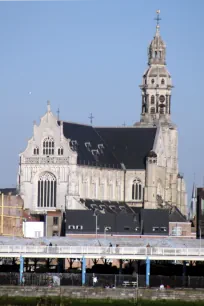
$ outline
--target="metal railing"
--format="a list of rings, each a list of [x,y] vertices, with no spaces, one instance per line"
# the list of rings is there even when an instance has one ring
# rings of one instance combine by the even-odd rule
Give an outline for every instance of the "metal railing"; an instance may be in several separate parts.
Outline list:
[[[46,258],[46,255],[69,255],[68,258],[71,255],[97,255],[102,256],[113,255],[133,255],[150,256],[163,257],[172,256],[170,257],[185,256],[187,257],[192,256],[204,256],[204,248],[172,248],[150,247],[115,247],[93,246],[42,246],[20,245],[0,245],[0,258],[2,254],[8,254],[8,257],[12,257],[12,254],[23,254],[21,253],[27,254],[38,255],[42,255]]]
[[[82,286],[82,274],[80,273],[24,273],[25,282],[24,283],[25,286]],[[178,276],[174,275],[170,276],[160,275],[150,275],[150,287],[154,287],[158,288],[162,283],[166,288],[167,284],[171,288],[204,288],[204,276]],[[97,278],[97,282],[96,287],[115,286],[115,287],[128,288],[134,287],[134,284],[137,280],[135,276],[122,274],[98,274],[96,273],[94,274]],[[17,286],[20,284],[19,279],[19,273],[11,272],[0,272],[0,286],[4,285],[9,286]],[[89,287],[93,287],[93,273],[86,273],[85,285]],[[138,287],[146,287],[145,275],[138,275]],[[133,286],[124,286],[127,282]]]

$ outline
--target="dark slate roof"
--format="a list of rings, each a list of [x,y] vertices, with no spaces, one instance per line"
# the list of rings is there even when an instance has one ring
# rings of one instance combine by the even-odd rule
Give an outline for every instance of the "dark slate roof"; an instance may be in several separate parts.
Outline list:
[[[77,144],[73,143],[73,150],[76,150],[78,154],[77,163],[83,165],[97,166],[113,168],[121,168],[120,163],[109,149],[100,136],[95,130],[92,126],[77,124],[75,123],[63,122],[63,132],[65,137],[73,141],[77,141]],[[98,150],[99,154],[95,155],[93,150]],[[86,147],[85,143],[90,143],[90,147]],[[103,149],[99,149],[99,145],[103,145]]]
[[[187,222],[186,218],[180,211],[177,207],[174,207],[172,211],[170,213],[169,218],[169,222]]]
[[[121,168],[121,164],[125,165],[126,169],[145,169],[145,163],[148,153],[152,150],[156,133],[156,128],[139,128],[135,127],[129,128],[125,127],[117,128],[104,128],[67,122],[63,122],[63,133],[66,138],[71,139],[71,143],[73,150],[77,151],[78,154],[77,163],[83,165],[97,166],[111,168]]]
[[[145,169],[146,156],[153,148],[154,141],[156,133],[156,128],[139,128],[135,127],[131,128],[126,127],[124,128],[96,128],[97,132],[101,135],[105,142],[120,161],[120,162],[124,164],[127,169]]]
[[[129,207],[126,203],[119,201],[121,202],[113,201],[105,201],[86,199],[80,199],[81,203],[83,203],[86,207],[87,208],[92,210],[95,211],[97,210],[101,212],[105,212],[117,214],[132,214],[136,213],[131,209],[133,208]]]

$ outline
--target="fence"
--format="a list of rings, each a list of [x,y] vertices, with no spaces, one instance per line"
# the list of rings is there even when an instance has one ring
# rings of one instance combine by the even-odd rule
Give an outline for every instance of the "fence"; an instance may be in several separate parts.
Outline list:
[[[55,273],[24,273],[24,278],[25,280],[24,285],[29,286],[81,286],[82,282],[82,277],[81,273],[63,273],[59,274]],[[204,288],[204,277],[190,276],[173,276],[151,275],[150,278],[150,287],[158,287],[162,284],[166,287],[167,285],[173,288]],[[125,283],[129,282],[134,284],[136,281],[136,276],[120,274],[94,274],[97,278],[96,287],[103,287],[107,286],[124,287]],[[19,273],[0,273],[0,285],[19,285]],[[86,286],[93,286],[93,273],[86,273]],[[138,287],[146,287],[145,275],[138,275]]]
[[[71,256],[72,259],[74,255],[81,257],[86,255],[90,255],[95,256],[92,258],[97,258],[101,256],[110,255],[116,258],[119,256],[127,257],[131,255],[136,256],[143,257],[152,256],[157,257],[161,260],[166,257],[171,257],[175,258],[181,256],[188,258],[193,256],[195,258],[199,256],[204,257],[204,248],[171,248],[149,247],[113,247],[91,246],[43,246],[21,245],[0,245],[0,254],[7,255],[6,257],[16,257],[16,254],[26,254],[32,257],[40,255],[40,257],[47,258],[48,255],[55,257],[69,258]]]

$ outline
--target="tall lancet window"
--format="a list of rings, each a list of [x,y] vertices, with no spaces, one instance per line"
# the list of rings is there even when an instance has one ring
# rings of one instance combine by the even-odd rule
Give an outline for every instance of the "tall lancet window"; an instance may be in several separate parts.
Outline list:
[[[103,183],[100,185],[100,198],[103,199],[105,198],[105,187]]]
[[[155,102],[155,96],[153,94],[151,97],[151,104],[154,104]]]
[[[43,155],[54,155],[54,139],[50,137],[48,137],[44,139],[43,144]]]
[[[38,184],[38,207],[43,208],[52,208],[56,207],[56,201],[57,183],[56,178],[52,173],[46,172],[39,177]]]
[[[92,198],[95,199],[97,198],[97,188],[96,183],[92,183]]]
[[[141,201],[143,197],[142,186],[141,181],[137,180],[134,180],[132,186],[132,200],[136,200]]]

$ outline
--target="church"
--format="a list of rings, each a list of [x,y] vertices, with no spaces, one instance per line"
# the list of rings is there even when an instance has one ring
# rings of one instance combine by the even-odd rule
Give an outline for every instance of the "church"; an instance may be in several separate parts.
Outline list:
[[[157,22],[155,35],[148,48],[148,66],[142,78],[141,91],[142,96],[141,103],[141,114],[140,121],[131,126],[115,127],[100,127],[75,123],[67,121],[61,121],[52,113],[50,102],[47,102],[47,111],[41,118],[39,125],[34,122],[33,133],[27,144],[25,151],[21,153],[17,180],[19,192],[24,201],[24,208],[28,210],[34,215],[45,215],[49,218],[56,217],[57,213],[72,210],[87,210],[87,203],[93,207],[97,201],[102,209],[105,204],[109,203],[110,207],[124,203],[130,208],[161,209],[176,207],[183,215],[187,215],[187,196],[184,178],[179,172],[178,163],[178,133],[176,125],[171,121],[171,103],[172,79],[166,65],[166,46],[160,35],[160,26]]]

